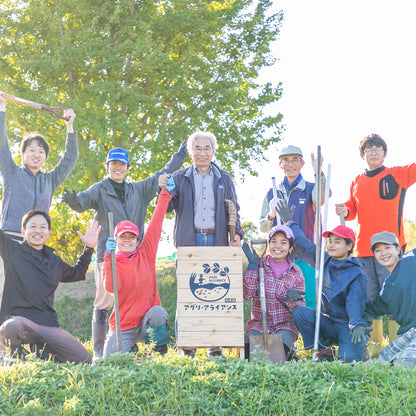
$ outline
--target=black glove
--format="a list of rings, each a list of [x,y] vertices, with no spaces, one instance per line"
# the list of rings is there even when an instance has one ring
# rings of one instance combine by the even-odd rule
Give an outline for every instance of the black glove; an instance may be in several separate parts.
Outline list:
[[[305,292],[297,289],[289,289],[287,292],[287,299],[292,302],[293,302],[305,299],[304,298]]]
[[[251,250],[247,242],[244,242],[242,246],[243,251],[247,258],[249,263],[248,268],[248,270],[257,270],[258,268],[259,257],[255,251],[255,249]]]
[[[188,154],[187,147],[187,140],[183,141],[178,150],[178,153],[185,158]]]
[[[75,207],[77,204],[77,194],[73,189],[72,192],[71,192],[65,188],[64,189],[64,193],[62,196],[62,198],[63,202],[67,203],[71,208]]]
[[[276,205],[276,211],[284,224],[285,222],[285,224],[291,220],[293,213],[295,209],[295,207],[293,204],[289,209],[287,201],[283,199],[279,199]]]
[[[361,342],[365,340],[367,335],[372,329],[373,328],[365,326],[359,325],[353,328],[351,332],[351,340],[352,344],[356,344]]]

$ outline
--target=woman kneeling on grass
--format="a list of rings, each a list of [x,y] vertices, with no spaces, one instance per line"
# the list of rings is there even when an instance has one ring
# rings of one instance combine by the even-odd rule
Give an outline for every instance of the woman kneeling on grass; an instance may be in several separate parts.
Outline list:
[[[388,269],[390,274],[385,280],[379,294],[367,303],[367,311],[376,315],[390,314],[400,326],[397,333],[401,337],[397,338],[381,351],[376,362],[393,362],[408,366],[416,366],[416,282],[415,278],[416,260],[416,248],[402,256],[402,251],[397,236],[389,232],[385,231],[372,235],[371,240],[371,248],[377,261]]]
[[[114,293],[110,252],[116,251],[117,288],[118,292],[121,339],[121,353],[134,352],[136,343],[141,342],[149,343],[152,341],[156,343],[155,350],[163,354],[167,352],[167,344],[169,340],[168,321],[168,314],[161,304],[157,288],[155,263],[158,245],[162,229],[162,225],[167,206],[172,196],[171,192],[175,186],[171,176],[167,181],[167,186],[161,190],[158,202],[142,242],[140,244],[138,227],[130,221],[122,221],[115,227],[115,239],[111,237],[107,240],[103,271],[105,289],[110,293]],[[117,352],[115,313],[114,309],[109,319],[110,329],[105,342],[104,351],[105,358]]]
[[[351,256],[355,242],[355,235],[352,229],[342,225],[323,233],[323,237],[327,238],[323,272],[322,305],[320,320],[319,345],[319,351],[317,355],[319,361],[334,360],[335,356],[332,344],[338,344],[338,359],[348,362],[363,360],[370,330],[365,313],[366,291],[366,276],[358,260]],[[290,220],[293,212],[293,207],[289,209],[286,202],[282,201],[277,207],[277,211],[280,217],[293,232],[295,239],[295,252],[302,260],[315,267],[316,246],[307,239],[296,223]],[[293,319],[302,336],[305,349],[313,349],[315,328],[315,310],[301,305],[293,311]],[[297,300],[303,296],[302,292],[292,295],[292,300]]]
[[[345,226],[337,226],[333,230],[324,232],[323,237],[327,238],[323,272],[322,303],[320,322],[318,361],[334,360],[335,356],[332,344],[338,344],[338,359],[348,362],[363,360],[368,338],[368,333],[371,329],[368,325],[364,314],[366,297],[366,276],[358,260],[350,256],[356,240],[353,230]],[[302,336],[305,349],[311,349],[314,343],[315,323],[315,310],[307,307],[298,307],[293,313],[293,319]],[[315,267],[315,259],[316,247],[304,235],[296,223],[288,223],[295,236],[295,250],[302,260]]]
[[[272,228],[269,234],[269,254],[264,257],[264,271],[268,334],[281,334],[286,358],[290,353],[298,336],[298,331],[292,319],[292,313],[295,308],[306,303],[301,299],[292,303],[288,298],[288,291],[295,290],[304,293],[304,278],[301,270],[290,258],[294,244],[294,239],[292,231],[284,225],[279,225]],[[251,317],[247,325],[245,344],[245,357],[249,357],[249,336],[262,334],[262,325],[258,273],[258,256],[255,251],[251,251],[248,243],[243,243],[243,250],[249,262],[248,266],[244,274],[244,284],[243,288],[245,300],[253,300],[252,304]]]

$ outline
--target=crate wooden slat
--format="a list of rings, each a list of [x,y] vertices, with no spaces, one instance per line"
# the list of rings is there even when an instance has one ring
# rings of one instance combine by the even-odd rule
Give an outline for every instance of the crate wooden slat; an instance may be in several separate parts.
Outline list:
[[[240,331],[232,332],[217,332],[202,331],[198,332],[183,332],[181,337],[177,343],[177,348],[196,348],[227,347],[231,348],[234,347],[238,347],[243,348],[245,344],[241,344],[241,337],[242,335]]]
[[[177,311],[178,326],[177,335],[177,346],[181,348],[202,347],[244,347],[243,287],[242,282],[242,253],[240,247],[179,247],[177,253],[177,300],[178,304]]]

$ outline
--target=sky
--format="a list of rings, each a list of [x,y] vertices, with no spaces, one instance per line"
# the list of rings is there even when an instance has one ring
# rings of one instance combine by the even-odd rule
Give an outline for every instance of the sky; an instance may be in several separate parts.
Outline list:
[[[416,158],[416,56],[415,52],[416,28],[416,2],[412,0],[387,1],[383,0],[274,0],[273,11],[283,10],[284,16],[278,40],[273,44],[272,53],[276,60],[275,65],[261,72],[262,79],[282,83],[283,97],[267,110],[282,113],[285,130],[281,141],[267,152],[268,162],[253,166],[259,174],[258,178],[247,177],[244,183],[236,179],[236,189],[241,208],[240,213],[242,221],[248,220],[258,224],[262,202],[265,194],[272,184],[271,177],[275,176],[278,181],[282,180],[283,172],[278,165],[278,154],[281,149],[289,144],[301,146],[306,164],[301,171],[306,180],[314,181],[310,155],[320,144],[324,160],[323,171],[327,173],[327,164],[331,165],[330,181],[332,193],[328,206],[327,229],[332,228],[339,224],[334,205],[348,200],[350,182],[367,167],[359,154],[358,147],[361,139],[371,133],[377,133],[387,142],[388,150],[385,166],[412,164]],[[404,217],[412,221],[416,221],[416,184],[407,191]],[[170,244],[165,243],[160,245],[159,256],[174,251]],[[356,224],[347,222],[353,229]]]

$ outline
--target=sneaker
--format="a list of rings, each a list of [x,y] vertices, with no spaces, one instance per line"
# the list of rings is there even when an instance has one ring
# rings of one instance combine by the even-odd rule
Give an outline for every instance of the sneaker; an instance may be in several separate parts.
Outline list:
[[[188,357],[194,358],[196,353],[196,349],[185,349],[185,347],[182,351],[185,356],[190,356]]]
[[[209,348],[208,351],[208,357],[221,357],[223,356],[222,349],[220,348]]]
[[[316,355],[317,361],[320,362],[325,362],[334,361],[335,359],[335,350],[333,347],[329,347],[318,351]]]
[[[156,346],[153,350],[161,355],[165,355],[167,352],[167,345],[165,344],[166,345]]]

